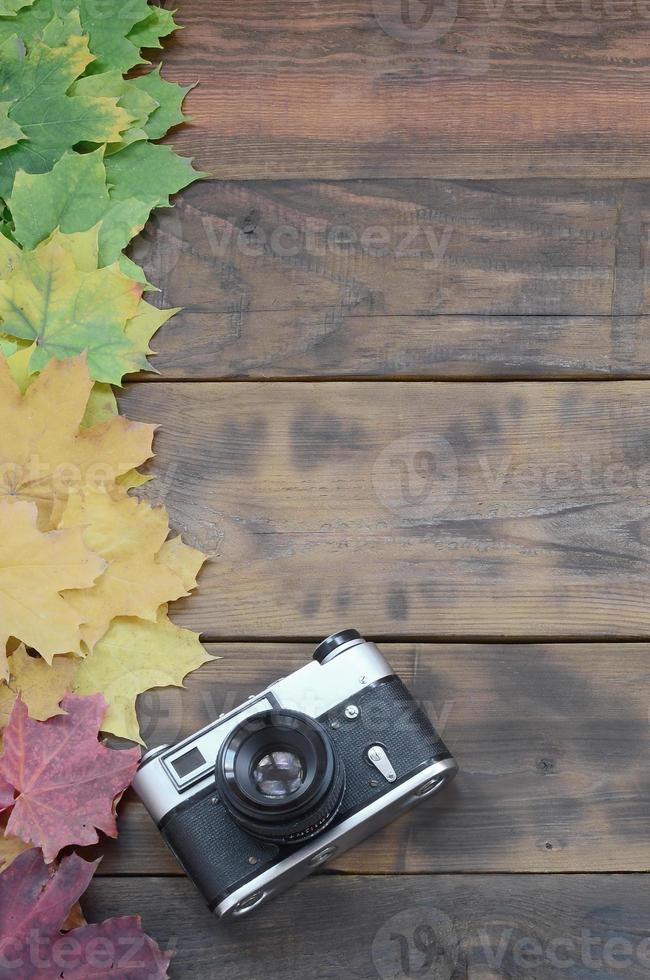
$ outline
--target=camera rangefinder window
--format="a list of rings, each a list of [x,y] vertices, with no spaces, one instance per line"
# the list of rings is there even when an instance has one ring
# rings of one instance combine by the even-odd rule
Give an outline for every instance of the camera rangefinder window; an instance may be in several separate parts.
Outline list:
[[[302,759],[294,752],[279,749],[265,754],[258,761],[253,769],[253,780],[260,793],[267,797],[278,798],[289,796],[299,789],[305,779],[305,767]]]
[[[205,760],[198,749],[195,747],[177,759],[172,760],[172,764],[177,774],[180,778],[184,778],[192,772],[205,764]]]

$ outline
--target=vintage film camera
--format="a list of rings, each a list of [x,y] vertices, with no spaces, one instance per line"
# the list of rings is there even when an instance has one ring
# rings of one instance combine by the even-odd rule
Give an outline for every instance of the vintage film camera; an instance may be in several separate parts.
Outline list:
[[[320,643],[310,664],[281,679],[245,703],[177,744],[153,749],[144,756],[133,784],[166,842],[215,913],[224,919],[243,916],[446,785],[457,772],[457,765],[431,723],[374,643],[365,641],[356,630],[346,628]]]

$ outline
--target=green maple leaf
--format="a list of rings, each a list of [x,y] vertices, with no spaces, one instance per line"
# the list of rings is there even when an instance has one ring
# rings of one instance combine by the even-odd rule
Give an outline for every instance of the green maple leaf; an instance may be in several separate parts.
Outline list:
[[[111,197],[121,200],[134,197],[143,200],[148,197],[155,197],[156,206],[169,206],[170,196],[197,179],[208,175],[194,170],[191,159],[179,156],[168,146],[143,141],[133,143],[120,152],[108,157],[105,162],[107,179],[111,188]]]
[[[64,233],[84,231],[94,226],[103,218],[110,206],[110,200],[107,188],[101,150],[88,154],[66,153],[47,174],[29,174],[23,171],[17,172],[9,205],[14,218],[16,239],[25,249],[32,249],[47,237],[58,227]]]
[[[97,75],[90,75],[82,78],[73,84],[70,91],[73,95],[98,96],[110,96],[118,99],[118,105],[126,111],[132,119],[129,128],[122,133],[120,141],[107,147],[107,153],[116,152],[135,140],[147,138],[146,126],[151,116],[159,107],[158,101],[141,86],[137,85],[135,80],[124,79],[120,71],[115,70]]]
[[[9,358],[19,350],[19,346],[16,341],[12,341],[0,336],[0,352],[5,358]]]
[[[63,46],[52,48],[38,41],[27,54],[18,52],[12,38],[0,48],[0,100],[12,99],[8,114],[10,119],[22,129],[25,139],[0,151],[0,195],[6,198],[10,193],[15,174],[20,169],[30,173],[46,173],[65,152],[81,141],[100,143],[119,141],[121,133],[130,125],[130,115],[117,105],[117,98],[69,95],[67,91],[92,60],[85,37],[72,34]]]
[[[150,9],[147,0],[54,0],[55,11],[60,14],[78,8],[83,31],[88,34],[90,49],[97,58],[89,69],[90,73],[99,73],[114,69],[124,73],[142,61],[138,45],[128,38],[128,34],[135,26],[149,15]]]
[[[31,6],[20,10],[16,16],[4,18],[0,25],[0,38],[16,33],[28,47],[40,39],[46,26],[56,17],[64,21],[70,13],[78,13],[82,32],[89,37],[89,46],[96,59],[89,69],[89,73],[99,73],[113,69],[125,72],[142,61],[137,39],[133,40],[128,36],[135,27],[149,19],[151,9],[146,0],[35,0]],[[14,3],[18,0],[8,0]]]
[[[84,35],[77,9],[60,16],[56,14],[54,0],[33,0],[30,4],[22,7],[15,16],[7,16],[0,14],[0,43],[12,36],[17,36],[28,49],[37,42],[42,41],[50,46],[61,44],[73,33]]]
[[[154,353],[149,346],[151,339],[161,326],[181,310],[180,308],[168,309],[158,309],[145,301],[141,300],[135,315],[127,323],[125,329],[126,336],[131,340],[135,349],[144,357]],[[148,370],[152,370],[152,366],[147,363]]]
[[[123,272],[145,285],[148,285],[143,270],[121,252],[144,227],[156,202],[152,199],[142,201],[136,198],[127,198],[123,200],[111,200],[109,209],[101,223],[99,236],[100,244],[100,263],[104,265],[117,260]]]
[[[78,12],[61,17],[55,15],[54,0],[36,0],[30,4],[20,9],[16,16],[10,17],[0,16],[0,43],[14,34],[29,48],[38,41],[42,41],[51,46],[64,43],[69,36],[74,33],[80,34],[84,33],[80,23]]]
[[[39,16],[34,14],[34,9],[31,5],[19,11],[17,15],[9,15],[0,12],[0,45],[13,37],[18,37],[27,47],[36,40],[42,37],[43,31],[47,22],[51,19],[51,15],[46,22]],[[0,0],[0,10],[2,10],[2,0]]]
[[[38,40],[41,40],[50,47],[55,47],[63,45],[74,35],[81,36],[86,36],[81,25],[78,10],[74,9],[61,16],[53,16],[49,22],[44,27],[41,34],[33,38],[29,47]]]
[[[5,337],[33,344],[29,365],[29,373],[40,372],[52,357],[63,359],[86,351],[91,376],[96,380],[120,385],[123,374],[146,367],[146,358],[125,332],[126,323],[139,311],[142,285],[123,275],[117,264],[101,269],[97,268],[97,228],[67,236],[57,230],[51,237],[31,251],[22,251],[5,240],[2,249],[5,253],[13,249],[10,259],[11,270],[0,283],[0,325]]]
[[[150,8],[150,13],[145,19],[134,26],[128,35],[129,39],[140,48],[162,48],[161,38],[168,36],[179,28],[174,21],[173,12],[160,7],[155,6]]]
[[[22,8],[30,6],[35,0],[0,0],[0,16],[5,17],[13,17]]]
[[[114,417],[118,414],[118,405],[112,387],[108,384],[96,382],[91,390],[86,410],[81,425],[87,428],[91,428],[95,425]]]
[[[12,242],[15,242],[14,233],[14,227],[12,217],[4,201],[0,200],[0,235],[5,237]],[[0,276],[2,273],[0,270]]]
[[[144,131],[147,137],[154,140],[162,138],[171,128],[185,121],[186,117],[182,110],[182,105],[186,95],[193,86],[183,87],[175,83],[171,83],[161,77],[159,65],[152,71],[133,80],[133,84],[157,102],[157,107],[152,111],[144,125]]]
[[[146,281],[140,268],[121,254],[132,238],[142,230],[156,201],[152,198],[141,200],[134,198],[113,201],[108,191],[102,148],[92,153],[80,154],[73,152],[65,154],[49,173],[36,175],[19,172],[16,176],[13,192],[9,202],[15,221],[15,239],[27,249],[32,249],[51,234],[56,228],[67,234],[86,231],[99,223],[98,240],[98,263],[100,268],[118,261],[123,272],[142,283]]]
[[[25,135],[20,126],[9,117],[9,111],[13,103],[9,102],[0,102],[0,150],[5,149],[17,143],[20,139],[24,139]]]

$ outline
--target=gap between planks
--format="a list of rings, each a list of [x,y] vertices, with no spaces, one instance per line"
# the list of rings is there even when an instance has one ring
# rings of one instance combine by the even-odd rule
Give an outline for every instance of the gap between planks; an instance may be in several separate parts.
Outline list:
[[[648,635],[629,635],[612,637],[611,635],[555,634],[550,638],[541,634],[520,635],[512,636],[460,634],[450,637],[446,635],[397,633],[393,634],[372,633],[372,641],[378,644],[397,643],[450,645],[513,645],[517,646],[542,643],[547,646],[573,644],[614,644],[618,645],[648,643]],[[238,645],[253,644],[275,645],[300,644],[313,644],[315,648],[323,639],[323,635],[298,635],[270,636],[257,634],[228,636],[205,631],[200,634],[201,642]]]
[[[237,376],[225,378],[217,376],[209,376],[197,378],[169,375],[144,375],[125,382],[125,387],[141,384],[159,384],[163,383],[184,384],[276,384],[291,383],[295,384],[336,383],[352,384],[373,382],[450,384],[469,383],[485,385],[529,382],[542,384],[587,383],[614,381],[618,383],[650,381],[650,375],[645,373],[618,375],[589,375],[585,373],[550,375],[542,377],[533,377],[524,373],[513,375],[488,376],[464,375],[445,376],[419,375],[363,375],[352,377],[348,375],[273,376],[263,377]]]

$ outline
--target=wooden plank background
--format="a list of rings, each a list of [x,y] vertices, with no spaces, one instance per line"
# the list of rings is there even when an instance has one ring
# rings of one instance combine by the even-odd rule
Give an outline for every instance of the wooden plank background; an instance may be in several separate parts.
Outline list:
[[[435,645],[417,644],[384,645],[390,660],[453,749],[462,770],[449,790],[327,866],[353,873],[527,872],[632,871],[650,866],[650,845],[647,829],[650,789],[648,742],[648,644]],[[300,644],[210,644],[209,651],[220,659],[187,678],[187,690],[168,689],[149,693],[139,700],[143,736],[149,744],[168,744],[244,701],[248,695],[301,666],[309,659],[312,647]],[[102,874],[180,874],[180,870],[135,796],[130,794],[120,811],[121,837],[103,847]],[[589,664],[589,681],[585,681],[585,664]]]
[[[321,377],[491,378],[580,378],[647,377],[650,364],[649,338],[650,289],[647,272],[650,184],[639,181],[363,181],[271,181],[200,183],[186,191],[172,211],[161,211],[134,251],[163,289],[158,301],[186,308],[156,336],[156,366],[165,378],[203,379]]]
[[[634,874],[600,877],[587,875],[556,876],[462,876],[354,877],[316,876],[275,901],[273,912],[224,927],[198,901],[188,880],[163,878],[95,879],[91,884],[87,906],[98,919],[123,914],[125,902],[142,911],[144,926],[166,947],[177,953],[172,969],[179,977],[201,980],[225,975],[233,980],[302,980],[306,976],[329,980],[424,976],[437,978],[532,978],[544,980],[624,977],[628,980],[640,980],[648,976],[647,876]]]
[[[444,384],[383,382],[365,383],[228,383],[136,385],[122,401],[129,417],[161,422],[156,467],[162,478],[147,493],[164,500],[178,529],[214,557],[203,573],[200,593],[176,607],[179,622],[202,630],[209,638],[319,637],[333,631],[341,621],[353,622],[370,635],[461,638],[646,637],[650,631],[647,524],[650,509],[647,419],[650,415],[650,390],[644,382]]]
[[[401,19],[400,6],[389,0],[335,0],[306,4],[296,0],[250,0],[244,5],[208,0],[192,0],[183,7],[186,30],[176,38],[167,71],[176,79],[201,78],[192,102],[195,127],[179,134],[178,142],[221,178],[313,178],[463,176],[469,177],[538,176],[647,176],[650,98],[646,88],[650,18],[643,2],[593,3],[454,0],[443,5],[416,5]]]
[[[461,772],[454,786],[244,922],[225,928],[206,912],[132,793],[119,808],[120,838],[102,845],[104,860],[85,904],[90,918],[140,911],[151,934],[177,951],[173,977],[272,980],[375,978],[593,980],[647,976],[650,969],[648,803],[650,454],[650,288],[647,271],[650,205],[650,9],[640,0],[449,0],[445,5],[387,0],[184,0],[179,15],[186,28],[166,45],[166,73],[184,83],[200,78],[188,101],[193,123],[172,138],[215,177],[186,190],[173,209],[161,211],[133,251],[161,290],[154,302],[186,308],[156,338],[158,375],[135,379],[121,396],[130,417],[161,423],[147,494],[167,503],[175,529],[210,555],[198,594],[175,608],[176,621],[202,631],[215,660],[189,679],[186,690],[154,691],[140,699],[139,712],[147,744],[174,741],[306,661],[316,640],[339,626],[353,625],[380,641],[460,760]]]

